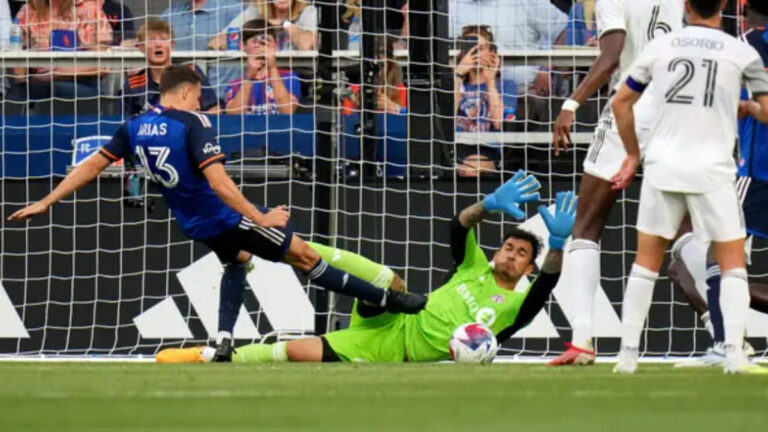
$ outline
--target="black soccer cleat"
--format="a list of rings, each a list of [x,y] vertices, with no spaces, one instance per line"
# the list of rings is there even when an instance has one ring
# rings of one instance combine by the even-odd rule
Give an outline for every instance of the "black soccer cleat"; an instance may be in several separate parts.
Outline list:
[[[232,339],[223,339],[221,343],[217,347],[211,362],[231,362],[234,350],[232,346]]]
[[[427,298],[419,294],[390,290],[387,290],[386,295],[386,302],[384,307],[387,312],[393,313],[416,314],[425,308],[427,302]]]

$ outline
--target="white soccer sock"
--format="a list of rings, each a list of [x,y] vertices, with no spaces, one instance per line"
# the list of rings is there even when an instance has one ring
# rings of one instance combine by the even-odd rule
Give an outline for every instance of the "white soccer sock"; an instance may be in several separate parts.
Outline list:
[[[652,300],[654,286],[659,274],[636,264],[633,264],[623,301],[622,310],[622,346],[633,348],[638,348],[641,334],[645,323]]]
[[[224,339],[232,339],[232,335],[230,332],[226,331],[220,331],[217,336],[216,343],[218,345],[220,345]]]
[[[713,324],[712,324],[709,311],[706,312],[700,316],[700,318],[711,337],[714,341],[714,331]]]
[[[204,362],[211,362],[215,354],[216,350],[215,348],[211,347],[204,347],[201,353],[201,358],[202,358]]]
[[[288,361],[287,348],[287,342],[278,342],[273,345],[272,354],[274,362],[278,362],[279,363]]]
[[[596,290],[600,282],[600,250],[598,244],[590,240],[582,239],[575,239],[570,244],[568,252],[568,262],[574,309],[574,313],[572,321],[573,333],[571,343],[578,347],[584,348],[588,347],[592,337],[592,331],[593,309]]]
[[[695,281],[695,285],[697,290],[706,303],[707,301],[707,269],[706,262],[708,245],[695,238],[692,233],[686,233],[675,241],[673,245],[672,252],[673,256],[683,261],[692,277]]]
[[[745,332],[746,316],[748,312],[750,303],[750,298],[747,272],[745,268],[736,268],[723,273],[721,278],[720,303],[721,313],[722,311],[725,344],[741,347],[742,345]]]

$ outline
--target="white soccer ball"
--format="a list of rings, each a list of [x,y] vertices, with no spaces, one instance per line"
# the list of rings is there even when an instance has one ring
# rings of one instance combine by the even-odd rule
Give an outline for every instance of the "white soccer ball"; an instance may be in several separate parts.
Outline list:
[[[474,323],[469,323],[460,326],[455,330],[449,343],[449,347],[452,359],[458,363],[489,363],[493,361],[498,350],[498,344],[494,334],[489,328],[482,324]]]

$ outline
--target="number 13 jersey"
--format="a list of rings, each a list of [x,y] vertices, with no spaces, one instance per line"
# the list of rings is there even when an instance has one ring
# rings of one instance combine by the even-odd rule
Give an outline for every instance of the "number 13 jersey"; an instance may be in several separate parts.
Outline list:
[[[718,29],[700,26],[690,26],[652,41],[642,52],[632,67],[626,82],[629,87],[638,92],[651,93],[656,113],[652,126],[644,157],[645,177],[657,189],[674,192],[704,193],[734,182],[736,169],[733,151],[737,140],[737,112],[743,82],[756,95],[768,93],[768,77],[761,58],[754,48]]]
[[[237,225],[241,218],[239,214],[225,204],[211,188],[202,170],[225,161],[225,156],[217,142],[210,120],[205,116],[191,112],[165,108],[157,105],[141,116],[132,118],[122,125],[109,143],[100,149],[100,154],[113,161],[134,155],[145,169],[146,176],[157,184],[182,231],[192,239],[205,240]]]

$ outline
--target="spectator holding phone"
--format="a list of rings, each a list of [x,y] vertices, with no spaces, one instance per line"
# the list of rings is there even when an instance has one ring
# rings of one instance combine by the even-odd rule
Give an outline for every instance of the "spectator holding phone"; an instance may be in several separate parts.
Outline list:
[[[25,49],[46,51],[52,49],[103,49],[112,43],[112,30],[98,0],[30,0],[28,4],[24,5],[16,16],[22,31],[22,42]],[[48,99],[54,96],[69,99],[80,97],[91,97],[99,95],[99,78],[108,72],[95,67],[83,68],[70,68],[54,67],[53,69],[39,68],[28,70],[21,68],[15,68],[14,73],[17,82],[8,91],[7,98],[15,101]]]
[[[454,73],[454,109],[456,113],[456,130],[460,132],[485,132],[501,130],[505,104],[502,95],[503,90],[508,105],[514,107],[516,103],[514,96],[515,90],[510,88],[502,89],[502,84],[499,78],[500,60],[493,43],[493,35],[486,26],[470,25],[463,28],[458,43],[460,51]],[[492,169],[494,160],[498,160],[500,155],[499,144],[480,144],[476,146],[461,146],[457,151],[458,158],[463,161],[481,161],[485,169]],[[508,82],[506,87],[515,85]]]
[[[282,70],[278,69],[275,55],[277,50],[277,35],[280,28],[270,27],[264,19],[256,19],[245,23],[242,32],[243,50],[247,53],[246,70],[243,78],[232,81],[227,88],[225,94],[225,112],[229,114],[291,114],[296,111],[301,93],[301,86],[298,76],[291,71]]]
[[[270,26],[274,26],[282,29],[277,35],[277,45],[279,50],[315,50],[317,42],[317,29],[318,17],[316,8],[301,0],[273,0],[259,4],[260,18],[267,21]]]

